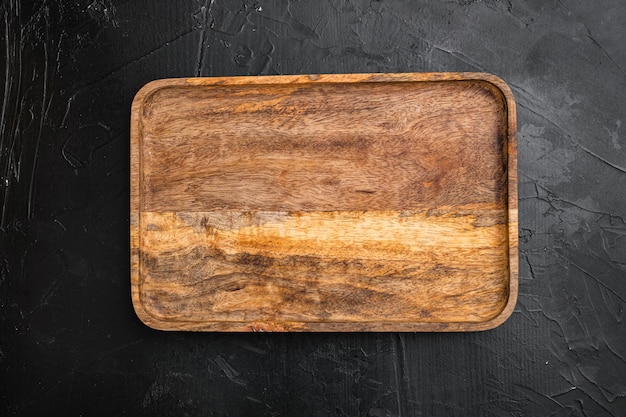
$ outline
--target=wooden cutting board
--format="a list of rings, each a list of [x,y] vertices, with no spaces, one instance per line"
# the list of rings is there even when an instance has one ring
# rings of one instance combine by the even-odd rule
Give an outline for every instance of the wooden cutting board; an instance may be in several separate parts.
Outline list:
[[[131,137],[131,280],[133,305],[140,319],[150,327],[166,330],[222,331],[472,331],[493,328],[508,318],[516,302],[518,273],[517,154],[515,104],[510,90],[500,78],[483,73],[411,73],[168,79],[151,82],[138,92],[132,106]]]

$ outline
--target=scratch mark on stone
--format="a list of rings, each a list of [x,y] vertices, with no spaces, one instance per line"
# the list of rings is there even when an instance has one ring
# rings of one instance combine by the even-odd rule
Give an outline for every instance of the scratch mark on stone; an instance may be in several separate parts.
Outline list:
[[[606,343],[606,338],[605,341],[605,345],[610,352],[619,359],[623,362],[626,363],[626,358],[625,358],[621,355],[612,349],[609,343]]]
[[[530,23],[517,16],[513,11],[513,4],[509,1],[506,9],[509,14],[516,20],[522,24],[527,30],[532,31],[533,31],[532,26],[531,28],[532,18]]]
[[[206,45],[206,41],[208,26],[208,21],[211,14],[211,9],[214,4],[214,0],[210,0],[210,4],[207,0],[205,0],[203,4],[198,11],[194,12],[194,17],[198,14],[199,27],[202,32],[198,44],[198,49],[196,71],[196,76],[199,77],[202,75],[203,69],[203,64],[205,56]]]
[[[9,12],[7,7],[4,11],[5,43],[5,69],[4,92],[2,111],[0,119],[0,154],[2,158],[0,166],[4,167],[1,178],[2,182],[0,186],[3,192],[2,207],[2,211],[0,221],[0,228],[4,229],[9,194],[11,182],[10,178],[11,157],[14,140],[14,133],[12,128],[10,132],[6,131],[7,116],[9,101],[11,95],[13,78],[11,68],[12,56],[14,61],[17,61],[13,54],[9,29],[11,25],[12,19],[9,19]],[[10,141],[11,145],[6,147],[9,149],[6,153],[6,162],[4,161],[5,157],[5,140],[9,137],[13,138]],[[19,73],[21,79],[21,70]]]
[[[8,14],[8,10],[4,10],[5,44],[5,69],[4,92],[2,110],[0,118],[0,128],[3,133],[4,131],[10,94],[12,77],[11,74],[11,61],[10,57],[12,56],[9,32],[9,26],[10,26]],[[0,140],[4,141],[4,135]]]
[[[565,135],[567,135],[564,128],[559,125],[551,119],[545,115],[545,112],[541,113],[534,109],[524,104],[518,99],[517,104],[519,106],[539,117],[547,122],[558,130]],[[532,97],[530,98],[536,97],[522,88],[511,83],[511,87],[512,86],[517,90],[519,95],[523,94]]]
[[[49,301],[54,295],[61,285],[64,277],[56,277],[48,287],[48,289],[31,311],[29,311],[27,315],[27,319],[29,323],[34,319],[41,310],[45,306],[49,305]]]
[[[572,140],[575,144],[579,146],[583,151],[590,155],[594,157],[605,164],[615,169],[624,173],[626,173],[626,168],[623,168],[619,166],[608,161],[587,148],[582,145],[578,142],[574,140]]]
[[[587,36],[602,52],[619,71],[626,77],[626,73],[622,68],[612,57],[606,50],[592,35],[591,31],[587,25],[583,23],[582,23],[587,32]]]
[[[530,261],[528,254],[524,252],[520,252],[523,253],[527,264],[528,265],[530,274],[532,279],[536,279],[536,276],[533,267],[532,263]]]
[[[577,141],[560,126],[556,123],[551,120],[546,116],[527,106],[518,101],[517,104],[521,107],[527,110],[546,121],[550,124],[555,127],[569,139],[573,144],[586,153],[602,162],[603,163],[621,172],[626,173],[626,169],[619,166],[610,162],[592,151]]]
[[[599,279],[578,265],[568,258],[556,251],[554,252],[558,257],[574,267],[593,280],[610,292],[615,296],[622,302],[626,303],[626,298],[623,297],[610,287]]]
[[[62,119],[59,125],[59,127],[63,127],[69,114],[71,106],[76,98],[76,94],[72,94],[67,100],[66,109]]]
[[[114,28],[118,28],[119,25],[115,18],[116,9],[110,0],[94,0],[87,6],[87,10],[91,17],[93,18],[101,24],[110,23]]]
[[[532,396],[536,396],[547,400],[552,403],[553,403],[562,409],[563,408],[563,404],[556,400],[553,396],[542,393],[533,388],[529,386],[519,384],[515,384],[513,385],[522,391],[532,395]]]
[[[584,331],[586,336],[589,341],[589,345],[595,347],[596,351],[600,349],[597,341],[594,345],[592,336],[586,323],[581,317],[583,315],[581,309],[577,304],[576,308],[579,313],[576,317],[580,328]],[[593,307],[595,307],[593,301],[587,280],[583,280],[583,284],[585,288],[585,293],[587,298],[587,302]],[[601,324],[599,319],[598,321],[598,314],[595,308],[593,308],[594,313],[593,316],[597,325],[600,326]]]
[[[605,390],[595,381],[590,378],[579,366],[577,369],[579,373],[583,378],[597,389],[598,389],[603,396],[610,402],[612,402],[607,398]],[[609,413],[610,415],[614,415],[607,409],[602,405],[591,395],[585,391],[581,385],[579,385],[579,389],[589,397],[593,401],[599,406]]]
[[[45,119],[47,118],[47,111],[49,104],[47,102],[49,70],[49,57],[48,50],[49,30],[48,13],[44,14],[46,22],[45,41],[43,42],[44,58],[43,84],[42,89],[42,96],[41,111],[39,123],[39,128],[35,144],[29,187],[27,205],[27,216],[30,220],[32,217],[32,205],[35,183],[35,176],[38,163],[39,149]]]
[[[464,54],[460,52],[456,51],[452,51],[448,49],[435,45],[433,45],[433,48],[440,51],[450,55],[460,61],[476,69],[480,70],[481,72],[485,72],[485,69],[476,62]]]
[[[394,350],[393,365],[395,384],[396,384],[395,391],[395,395],[397,410],[400,417],[404,416],[402,409],[402,398],[401,394],[403,389],[403,383],[405,372],[404,368],[406,363],[405,351],[403,335],[398,333],[397,335],[391,334]]]
[[[614,131],[609,129],[610,128],[604,127],[604,128],[609,134],[614,147],[617,151],[621,149],[621,145],[619,143],[619,135],[618,133],[622,123],[620,119],[616,120],[616,127]]]
[[[34,30],[35,26],[35,24],[41,17],[44,10],[47,5],[47,0],[43,0],[45,1],[41,1],[37,9],[31,16],[24,26],[24,30],[25,34],[30,32]],[[18,10],[18,15],[20,14]]]
[[[81,90],[90,86],[94,84],[98,83],[107,78],[133,64],[143,59],[168,46],[172,43],[194,32],[192,28],[191,30],[184,32],[176,37],[161,44],[157,47],[150,50],[135,58],[121,66],[116,68],[108,73],[97,79],[92,83],[81,87]]]
[[[215,362],[229,380],[239,385],[246,386],[246,382],[242,380],[237,378],[241,374],[233,368],[226,360],[225,358],[220,355],[218,355],[215,360]]]
[[[133,341],[122,344],[111,349],[111,353],[118,352],[122,350],[124,350],[139,344],[143,342],[144,338],[140,338],[140,339],[133,340]]]

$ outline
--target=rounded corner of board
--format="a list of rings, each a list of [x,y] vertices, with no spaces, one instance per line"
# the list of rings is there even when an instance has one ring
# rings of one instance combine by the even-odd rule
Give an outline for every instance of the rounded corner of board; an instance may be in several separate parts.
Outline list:
[[[511,317],[517,303],[517,290],[510,292],[508,300],[504,307],[496,316],[485,322],[481,323],[480,328],[477,328],[476,331],[487,331],[492,330],[502,325]]]
[[[503,93],[507,98],[509,97],[513,98],[512,90],[503,78],[499,76],[492,73],[484,72],[479,72],[477,73],[471,73],[471,78],[484,81],[489,83],[493,85]]]
[[[144,308],[142,304],[138,305],[133,299],[133,309],[138,320],[144,325],[154,330],[162,330],[155,321]]]
[[[510,117],[509,124],[516,124],[515,99],[514,95],[510,87],[503,78],[493,74],[492,73],[481,73],[476,73],[476,79],[480,80],[489,84],[495,89],[501,93],[505,101],[507,108],[507,114],[508,112]],[[509,126],[514,128],[517,126]]]
[[[146,326],[154,330],[163,331],[170,330],[171,327],[167,321],[163,320],[149,312],[141,300],[140,294],[138,289],[133,288],[131,298],[133,309],[138,319]]]
[[[184,79],[170,78],[163,79],[158,79],[150,81],[145,84],[138,90],[133,99],[132,104],[132,108],[142,105],[149,97],[158,91],[164,88],[179,84],[184,83]]]

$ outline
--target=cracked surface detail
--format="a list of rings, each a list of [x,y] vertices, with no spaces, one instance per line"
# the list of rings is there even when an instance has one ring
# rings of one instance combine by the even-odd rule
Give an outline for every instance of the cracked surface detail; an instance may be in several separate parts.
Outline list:
[[[626,29],[626,3],[620,0],[583,1],[535,0],[376,1],[200,0],[123,0],[30,1],[6,0],[0,3],[1,85],[0,152],[0,415],[129,415],[474,416],[620,416],[626,409],[626,130]],[[224,334],[168,333],[149,330],[134,316],[129,293],[129,118],[132,99],[141,86],[154,79],[172,77],[418,71],[486,71],[500,76],[511,86],[517,102],[519,155],[520,293],[516,310],[505,324],[489,332],[454,334]]]

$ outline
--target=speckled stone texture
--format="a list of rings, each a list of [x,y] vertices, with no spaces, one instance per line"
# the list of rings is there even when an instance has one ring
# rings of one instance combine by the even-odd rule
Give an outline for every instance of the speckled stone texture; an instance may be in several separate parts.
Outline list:
[[[626,126],[626,3],[620,0],[434,1],[238,1],[104,0],[32,1],[5,0],[0,4],[1,70],[0,159],[0,415],[344,416],[618,416],[626,413]],[[446,334],[248,334],[168,333],[150,330],[133,313],[129,291],[129,123],[131,98],[145,82],[166,77],[412,71],[487,71],[507,80],[517,100],[519,134],[520,296],[514,315],[501,327],[482,333]]]

